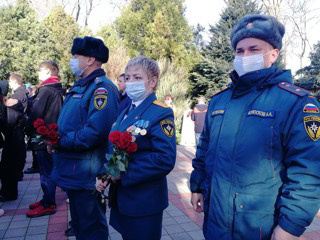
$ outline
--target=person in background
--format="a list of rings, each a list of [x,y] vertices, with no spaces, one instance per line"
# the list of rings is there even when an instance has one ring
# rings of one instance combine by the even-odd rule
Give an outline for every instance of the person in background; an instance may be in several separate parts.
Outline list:
[[[28,137],[27,150],[31,150],[32,152],[32,163],[31,167],[30,167],[24,171],[24,174],[30,174],[39,173],[39,166],[37,158],[36,152],[32,147],[31,138],[32,140],[31,133],[27,131],[26,130],[26,134]],[[38,90],[38,86],[32,85],[29,84],[28,88],[27,86],[27,89],[29,93],[29,103],[30,107],[28,112],[27,113],[27,117],[28,117],[27,122],[29,122],[29,120],[31,117],[32,111],[32,107],[36,92]]]
[[[191,118],[194,122],[195,139],[196,145],[196,147],[199,143],[200,136],[202,132],[204,124],[205,118],[207,112],[208,106],[205,102],[205,98],[204,96],[200,96],[198,99],[198,104],[195,105],[195,106],[191,112]]]
[[[21,75],[14,73],[10,75],[9,80],[9,86],[13,93],[10,97],[11,98],[17,99],[18,101],[22,103],[24,110],[23,109],[24,115],[24,119],[21,119],[20,127],[16,129],[18,132],[14,134],[17,136],[16,144],[12,147],[17,151],[16,160],[18,163],[18,180],[22,182],[23,176],[23,170],[25,165],[26,159],[26,152],[25,135],[24,133],[27,115],[27,111],[28,112],[30,107],[28,97],[29,92],[27,90],[24,84],[23,85],[23,80]]]
[[[110,200],[111,211],[110,216],[110,225],[118,231],[124,240],[161,240],[163,210],[168,207],[168,192],[166,175],[174,168],[176,156],[176,142],[173,110],[159,101],[155,94],[156,88],[159,81],[160,70],[157,62],[144,56],[131,59],[128,63],[125,70],[128,96],[132,99],[132,104],[121,113],[111,131],[129,132],[133,136],[138,146],[136,152],[129,154],[130,158],[127,170],[123,172],[117,177],[111,178],[115,183],[111,183],[110,192],[112,196]],[[106,182],[97,179],[97,190],[102,191],[106,186]]]
[[[233,65],[234,70],[230,75],[232,82],[227,89],[213,96],[209,104],[204,126],[193,162],[193,169],[190,181],[192,196],[191,200],[194,210],[199,212],[204,211],[203,233],[206,239],[248,239],[297,240],[311,223],[320,206],[320,140],[320,103],[307,91],[292,84],[291,70],[280,70],[273,65],[278,59],[286,27],[274,17],[258,14],[242,17],[232,30],[230,38],[235,54]]]
[[[0,200],[1,202],[17,200],[18,196],[19,164],[20,155],[21,153],[16,151],[16,142],[24,141],[23,137],[21,140],[21,132],[23,131],[24,115],[24,108],[21,102],[16,99],[12,98],[7,98],[8,88],[9,85],[7,81],[1,81],[0,86],[2,95],[1,96],[2,103],[1,118],[6,120],[2,121],[3,125],[1,127],[3,132],[4,138],[3,148],[2,153],[0,165],[0,177],[1,181]]]
[[[30,218],[41,217],[41,216],[54,214],[56,211],[56,206],[55,197],[56,187],[51,178],[51,174],[53,166],[53,162],[52,155],[47,152],[47,146],[43,141],[37,142],[35,137],[36,131],[33,127],[33,123],[36,119],[40,118],[44,120],[45,124],[49,125],[50,124],[56,123],[62,108],[63,101],[63,97],[65,93],[65,89],[63,89],[58,77],[59,71],[58,65],[52,61],[46,61],[39,64],[38,78],[40,84],[38,89],[35,94],[34,99],[32,103],[31,120],[29,128],[33,129],[32,140],[31,138],[32,148],[35,152],[37,161],[38,161],[40,173],[41,187],[43,192],[43,196],[41,200],[29,205],[29,211],[25,214]]]
[[[118,79],[118,85],[120,101],[119,109],[119,113],[120,113],[127,107],[131,105],[131,100],[128,96],[126,92],[126,84],[125,75],[124,73],[120,75]]]
[[[56,146],[49,146],[49,150],[55,149],[53,154],[54,160],[54,167],[52,176],[56,184],[67,191],[68,196],[73,229],[77,240],[97,240],[108,239],[108,227],[105,213],[106,207],[101,201],[101,196],[97,196],[93,194],[95,187],[95,178],[104,168],[107,141],[109,132],[118,115],[119,99],[119,94],[116,86],[106,77],[106,73],[102,68],[102,64],[107,62],[109,57],[109,50],[105,45],[102,40],[87,36],[83,38],[74,38],[71,50],[70,69],[77,78],[73,86],[67,94],[61,114],[58,121],[60,139]]]
[[[174,115],[176,111],[176,107],[174,105],[174,97],[172,95],[168,94],[164,97],[164,103],[168,106],[173,109]]]

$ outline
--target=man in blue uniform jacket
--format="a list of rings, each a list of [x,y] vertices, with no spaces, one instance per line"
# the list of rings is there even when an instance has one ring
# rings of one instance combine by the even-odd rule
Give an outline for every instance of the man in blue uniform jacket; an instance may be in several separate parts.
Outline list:
[[[278,58],[285,29],[281,23],[273,17],[261,15],[248,15],[240,20],[231,33],[231,43],[236,54],[233,65],[235,70],[230,74],[232,82],[230,87],[214,96],[209,105],[204,127],[193,163],[194,169],[191,176],[192,205],[196,211],[204,211],[205,216],[203,230],[206,239],[259,239],[288,240],[297,239],[312,221],[319,208],[320,200],[320,164],[319,160],[320,150],[320,123],[319,104],[312,95],[305,90],[292,85],[291,71],[274,68],[272,65]]]
[[[67,191],[69,199],[72,224],[77,240],[82,239],[99,240],[108,238],[108,231],[105,214],[105,207],[101,202],[96,195],[92,194],[95,187],[95,179],[98,173],[102,172],[105,161],[106,146],[109,132],[118,115],[118,107],[119,103],[117,87],[106,77],[104,71],[101,67],[102,63],[106,63],[108,59],[108,48],[104,44],[102,40],[92,37],[74,38],[71,53],[73,57],[70,61],[70,66],[73,73],[78,79],[67,95],[58,121],[59,131],[59,140],[57,148],[54,153],[54,167],[52,176],[56,184]]]

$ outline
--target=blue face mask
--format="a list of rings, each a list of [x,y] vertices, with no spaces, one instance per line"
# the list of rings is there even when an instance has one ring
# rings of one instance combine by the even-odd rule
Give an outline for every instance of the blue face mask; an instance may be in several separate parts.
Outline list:
[[[82,70],[80,67],[80,63],[79,59],[73,58],[71,58],[70,61],[70,68],[73,74],[77,77],[81,77],[85,69]]]
[[[127,82],[126,85],[126,92],[129,98],[133,100],[133,101],[137,101],[142,100],[148,95],[148,92],[145,87],[145,82],[149,82],[147,81],[139,81],[137,82]]]

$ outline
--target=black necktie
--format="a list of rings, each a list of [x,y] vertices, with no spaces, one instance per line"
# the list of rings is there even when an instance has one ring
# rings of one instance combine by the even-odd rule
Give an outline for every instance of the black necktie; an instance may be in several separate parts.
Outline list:
[[[136,107],[136,105],[134,104],[132,104],[130,109],[129,112],[134,110]]]

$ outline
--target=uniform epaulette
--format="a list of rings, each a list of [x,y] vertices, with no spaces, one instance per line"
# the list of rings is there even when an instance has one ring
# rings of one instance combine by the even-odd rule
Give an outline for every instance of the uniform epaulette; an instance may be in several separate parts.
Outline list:
[[[277,85],[280,87],[280,88],[297,95],[302,97],[303,96],[307,95],[308,93],[309,95],[309,91],[305,89],[299,87],[287,82],[282,82]]]
[[[110,87],[116,94],[117,92],[112,85],[108,84],[109,88]]]
[[[156,101],[153,101],[153,104],[160,106],[164,108],[170,108],[170,107],[158,100],[154,100]]]
[[[213,97],[218,95],[230,89],[232,87],[228,85],[229,86],[225,89],[224,89],[217,93],[211,96],[212,99]]]

